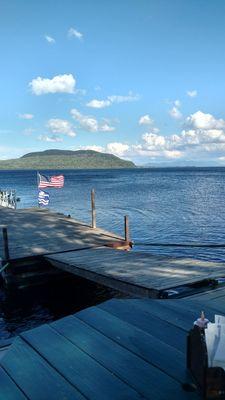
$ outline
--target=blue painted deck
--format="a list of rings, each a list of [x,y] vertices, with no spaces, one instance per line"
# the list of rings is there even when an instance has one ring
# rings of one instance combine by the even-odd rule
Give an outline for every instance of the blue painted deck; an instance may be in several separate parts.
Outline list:
[[[184,299],[168,300],[128,299],[122,300],[114,299],[90,308],[52,323],[43,325],[19,335],[9,349],[0,360],[0,400],[70,400],[82,399],[99,400],[125,400],[142,399],[163,400],[188,399],[193,400],[198,398],[197,394],[192,392],[185,392],[182,388],[182,383],[187,381],[185,354],[186,350],[186,335],[200,311],[204,309],[208,318],[213,319],[215,313],[225,313],[225,289],[218,289],[205,294],[198,295]]]

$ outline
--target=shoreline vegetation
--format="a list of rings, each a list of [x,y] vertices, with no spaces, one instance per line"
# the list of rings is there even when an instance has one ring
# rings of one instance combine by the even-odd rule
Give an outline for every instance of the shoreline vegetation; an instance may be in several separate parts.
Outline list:
[[[136,168],[136,165],[131,161],[125,160],[108,153],[102,153],[91,150],[79,150],[75,151],[65,150],[55,150],[53,149],[40,152],[29,153],[17,159],[0,160],[0,170],[16,170],[20,169],[23,170],[30,169],[28,170],[41,169],[91,169],[130,168]]]

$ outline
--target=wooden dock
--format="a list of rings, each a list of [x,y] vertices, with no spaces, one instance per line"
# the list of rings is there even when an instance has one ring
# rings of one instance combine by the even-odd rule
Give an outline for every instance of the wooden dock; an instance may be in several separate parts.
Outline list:
[[[129,252],[114,250],[107,248],[98,248],[92,249],[53,255],[46,257],[52,264],[62,270],[67,271],[84,278],[89,279],[117,290],[131,294],[149,297],[157,297],[160,292],[181,286],[188,285],[198,282],[225,276],[225,263],[210,262],[187,258],[180,258],[157,256],[148,253],[131,251]]]
[[[225,276],[225,263],[203,261],[182,257],[176,258],[172,257],[156,256],[149,253],[131,251],[129,252],[112,249],[107,247],[113,244],[126,246],[126,242],[119,236],[98,228],[93,229],[86,224],[68,217],[62,214],[40,209],[32,209],[14,210],[1,207],[0,212],[0,218],[2,225],[7,226],[9,250],[9,265],[3,274],[6,283],[11,285],[12,281],[20,287],[26,286],[20,283],[20,277],[27,278],[27,285],[31,284],[33,277],[37,277],[41,283],[46,276],[52,276],[62,270],[126,293],[137,296],[154,297],[160,297],[162,292],[182,286],[194,284],[198,282],[213,280]],[[0,249],[2,258],[4,258],[3,240]],[[40,265],[36,265],[39,261]]]
[[[181,384],[191,381],[186,370],[186,335],[203,308],[209,320],[214,320],[214,313],[225,313],[225,288],[184,299],[164,300],[142,299],[111,300],[94,307],[89,308],[67,317],[20,334],[15,340],[8,351],[0,358],[0,400],[69,400],[81,399],[98,400],[126,400],[139,399],[162,400],[198,400],[197,392],[186,392]]]
[[[104,245],[113,241],[120,241],[124,238],[99,228],[92,229],[89,225],[68,217],[62,214],[43,209],[34,208],[13,210],[8,208],[0,207],[0,217],[1,225],[7,226],[9,246],[9,255],[11,260],[58,252],[63,252],[71,250],[77,250]],[[0,239],[0,251],[3,256],[3,243]]]

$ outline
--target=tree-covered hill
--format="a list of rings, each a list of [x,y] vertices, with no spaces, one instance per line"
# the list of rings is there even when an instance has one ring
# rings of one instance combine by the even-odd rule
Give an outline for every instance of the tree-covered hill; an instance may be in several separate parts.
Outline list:
[[[76,151],[64,150],[57,150],[53,149],[40,152],[29,153],[17,159],[3,160],[0,161],[0,169],[39,169],[37,170],[46,169],[73,169],[115,168],[134,168],[135,164],[130,161],[124,160],[111,154],[97,152],[92,150],[80,150]]]

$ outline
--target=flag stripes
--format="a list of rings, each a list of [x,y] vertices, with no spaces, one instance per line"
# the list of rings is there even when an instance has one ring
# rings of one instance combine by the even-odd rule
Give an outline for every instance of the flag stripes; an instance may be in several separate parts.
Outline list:
[[[64,185],[64,176],[62,175],[48,177],[39,173],[38,174],[38,187],[39,189],[43,189],[47,187],[60,188],[62,188]]]

